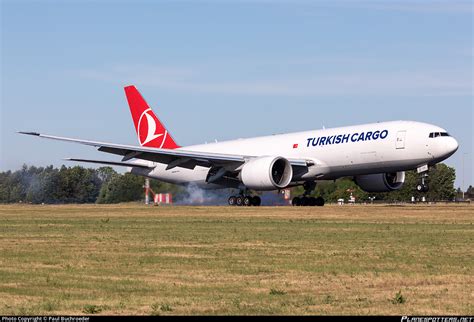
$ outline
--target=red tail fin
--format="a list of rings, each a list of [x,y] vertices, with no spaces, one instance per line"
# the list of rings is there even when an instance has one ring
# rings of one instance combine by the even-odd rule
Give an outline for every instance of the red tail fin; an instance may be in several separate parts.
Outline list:
[[[135,87],[136,86],[128,86],[124,88],[134,123],[140,145],[146,147],[169,149],[175,149],[179,147],[169,133]]]

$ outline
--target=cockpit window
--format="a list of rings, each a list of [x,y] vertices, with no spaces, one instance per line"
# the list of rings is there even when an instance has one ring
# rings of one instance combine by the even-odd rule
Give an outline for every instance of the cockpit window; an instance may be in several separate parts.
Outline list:
[[[448,137],[450,136],[449,133],[445,132],[433,132],[429,134],[430,139],[431,138],[442,137]]]

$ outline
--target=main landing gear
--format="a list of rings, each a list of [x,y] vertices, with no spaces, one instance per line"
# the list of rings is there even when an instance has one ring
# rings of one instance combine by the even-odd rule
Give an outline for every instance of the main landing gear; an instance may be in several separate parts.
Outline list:
[[[316,198],[312,197],[308,197],[315,188],[317,183],[313,182],[305,182],[303,186],[305,190],[303,196],[301,196],[293,198],[292,203],[293,206],[324,206],[325,202],[325,200],[321,197]]]
[[[241,194],[241,195],[229,197],[228,202],[229,206],[260,206],[261,204],[261,198],[258,196],[248,196]]]
[[[293,198],[292,203],[293,206],[324,206],[325,202],[325,201],[322,197],[314,198],[316,197],[312,197],[300,196],[302,197],[297,197]]]

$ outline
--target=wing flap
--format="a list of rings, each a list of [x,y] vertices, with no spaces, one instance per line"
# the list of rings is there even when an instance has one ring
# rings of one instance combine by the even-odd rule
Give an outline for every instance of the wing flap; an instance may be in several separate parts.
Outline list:
[[[147,165],[132,163],[121,162],[107,161],[96,160],[86,159],[70,158],[66,158],[68,159],[63,159],[67,161],[81,162],[97,164],[101,164],[115,166],[133,167],[147,169],[153,169],[154,167],[147,166]]]

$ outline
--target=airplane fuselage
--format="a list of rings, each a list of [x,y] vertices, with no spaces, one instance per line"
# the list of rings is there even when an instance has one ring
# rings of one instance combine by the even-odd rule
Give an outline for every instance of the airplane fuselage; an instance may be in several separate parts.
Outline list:
[[[457,151],[458,143],[445,130],[437,126],[425,123],[410,121],[392,121],[352,126],[275,135],[183,147],[178,149],[200,152],[241,154],[250,158],[262,156],[277,156],[289,159],[306,159],[309,165],[305,171],[295,171],[293,176],[292,183],[316,180],[333,180],[341,177],[394,172],[410,170],[426,165],[430,166],[445,160]],[[226,188],[218,184],[213,184],[206,182],[209,171],[208,167],[197,166],[192,169],[177,167],[168,170],[165,164],[136,160],[139,164],[147,163],[153,170],[134,168],[130,169],[133,173],[171,183],[178,184],[186,184],[193,183],[202,188],[209,189]]]

